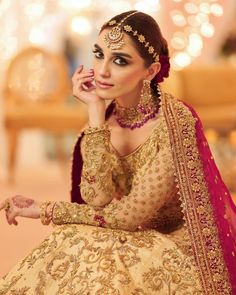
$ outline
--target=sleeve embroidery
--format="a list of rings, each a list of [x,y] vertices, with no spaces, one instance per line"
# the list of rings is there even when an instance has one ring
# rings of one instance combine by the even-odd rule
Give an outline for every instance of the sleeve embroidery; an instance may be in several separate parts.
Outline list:
[[[110,132],[106,126],[99,128],[88,128],[85,132],[84,138],[82,139],[81,148],[82,155],[83,159],[83,164],[81,181],[80,188],[82,197],[86,203],[95,206],[103,206],[109,203],[112,199],[115,192],[115,186],[112,180],[111,154],[109,146],[110,138]]]
[[[136,176],[134,183],[129,195],[125,196],[120,200],[114,200],[102,208],[95,207],[85,204],[81,205],[74,203],[62,202],[58,202],[55,206],[53,213],[53,223],[58,224],[73,223],[94,225],[98,226],[123,229],[128,230],[134,230],[146,223],[155,215],[158,209],[165,204],[171,196],[174,185],[174,179],[171,152],[168,147],[160,150],[155,160],[145,165]]]

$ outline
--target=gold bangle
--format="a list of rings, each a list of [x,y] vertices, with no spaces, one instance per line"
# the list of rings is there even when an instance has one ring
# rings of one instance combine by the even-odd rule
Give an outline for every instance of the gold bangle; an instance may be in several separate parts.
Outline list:
[[[41,223],[44,225],[49,225],[51,221],[51,219],[48,215],[47,212],[47,208],[51,203],[50,201],[47,201],[43,202],[40,206],[40,215]]]
[[[106,123],[100,127],[90,127],[84,130],[84,134],[92,134],[100,132],[104,132],[108,134],[110,133],[109,129],[108,128],[108,124]]]
[[[49,210],[47,216],[48,216],[48,220],[49,218],[51,223],[52,220],[54,207],[56,203],[57,202],[50,202],[52,203],[48,206],[51,206]],[[47,208],[46,211],[47,213]]]

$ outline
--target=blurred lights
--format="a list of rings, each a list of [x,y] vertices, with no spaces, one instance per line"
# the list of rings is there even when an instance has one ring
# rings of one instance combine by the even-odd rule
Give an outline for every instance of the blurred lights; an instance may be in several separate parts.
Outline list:
[[[92,29],[92,27],[89,21],[86,17],[81,16],[79,17],[74,17],[71,22],[71,28],[72,32],[76,33],[80,35],[87,35],[91,33]]]
[[[177,33],[176,32],[171,40],[171,43],[172,47],[178,50],[181,50],[185,48],[187,43],[187,39],[184,33],[180,32]]]
[[[190,3],[186,3],[184,6],[185,9],[187,13],[194,14],[198,12],[199,10],[198,6],[196,4],[192,3],[188,2]]]
[[[191,62],[191,58],[188,53],[184,52],[179,52],[181,53],[178,53],[173,57],[172,62],[174,68],[177,69],[182,69],[180,68],[184,67],[188,66]]]
[[[110,6],[113,12],[115,13],[119,13],[127,10],[131,10],[132,9],[132,5],[128,2],[123,0],[118,0],[120,1],[114,1],[110,3]]]
[[[198,23],[208,22],[209,20],[208,14],[200,13],[199,12],[196,16],[196,19],[200,22]]]
[[[199,6],[199,8],[202,13],[209,14],[210,12],[210,4],[206,2],[207,3],[201,3]]]
[[[82,9],[89,8],[90,5],[92,5],[92,0],[81,0],[83,1],[79,0],[59,0],[59,5],[64,8],[68,10],[78,10]]]
[[[36,27],[32,29],[29,35],[29,41],[34,44],[41,45],[43,45],[45,42],[45,34],[40,28]]]
[[[171,14],[172,19],[173,23],[177,26],[185,26],[186,24],[186,20],[184,16],[181,11],[175,10],[177,11],[172,11]]]
[[[187,18],[188,22],[189,25],[193,27],[195,27],[200,26],[201,22],[196,16],[190,15],[192,16],[190,16]]]
[[[18,6],[13,10],[18,10],[23,12],[24,27],[22,25],[26,39],[35,44],[46,44],[47,32],[50,31],[51,25],[46,28],[42,26],[48,14],[52,13],[51,8],[53,3],[54,7],[67,14],[70,22],[69,29],[74,33],[80,35],[89,35],[92,31],[92,26],[95,28],[103,22],[104,15],[110,12],[119,13],[125,10],[135,9],[157,15],[156,12],[160,10],[160,0],[132,0],[128,1],[120,0],[113,1],[97,0],[28,0],[23,6],[20,1],[15,2]],[[176,31],[171,38],[170,44],[174,50],[172,62],[175,68],[179,68],[190,64],[195,57],[200,55],[203,47],[204,39],[213,37],[215,32],[215,28],[211,21],[211,17],[218,17],[222,16],[224,12],[219,0],[172,0],[176,5],[177,9],[170,10],[170,16],[173,23],[176,27]],[[12,13],[8,20],[8,24],[0,37],[0,44],[2,44],[1,56],[4,56],[6,47],[9,54],[15,50],[20,46],[19,41],[20,32],[18,26],[17,14]],[[0,10],[0,14],[5,14],[5,11],[10,11],[12,4],[12,0],[1,0]],[[96,18],[91,20],[91,15]],[[184,8],[179,9],[180,5]]]
[[[152,12],[152,13],[159,10],[160,8],[160,0],[144,0],[140,1],[137,1],[134,5],[134,9],[136,9],[140,11],[148,13]],[[112,2],[115,3],[115,2],[116,1]]]
[[[6,1],[1,1],[0,4],[0,13],[1,13],[8,9],[11,4],[11,0],[4,0]]]
[[[216,16],[222,16],[223,14],[223,7],[220,5],[216,3],[215,3],[211,5],[210,9],[212,14]]]
[[[215,29],[213,25],[209,23],[204,23],[203,25],[202,23],[201,29],[201,33],[204,37],[208,37],[208,38],[213,36],[215,31]]]
[[[174,56],[172,59],[172,64],[173,68],[177,70],[190,64],[194,58],[200,56],[203,48],[204,38],[209,38],[213,37],[215,32],[215,28],[211,21],[212,16],[215,17],[219,17],[223,15],[223,6],[216,2],[219,0],[189,0],[184,2],[183,9],[174,10],[170,11],[171,20],[176,27],[176,30],[172,36],[170,44],[174,50]],[[180,0],[171,0],[174,2],[183,2]]]
[[[203,47],[203,42],[201,36],[195,33],[193,33],[189,35],[189,43],[187,49],[187,50],[191,56],[195,57],[200,55]]]
[[[27,16],[28,17],[32,19],[34,19],[42,16],[44,12],[45,7],[43,3],[33,3],[26,5],[24,9],[24,11]]]
[[[18,40],[17,38],[12,36],[12,37],[9,36],[4,42],[3,39],[0,39],[1,56],[0,60],[7,60],[13,55],[17,48],[18,44]]]

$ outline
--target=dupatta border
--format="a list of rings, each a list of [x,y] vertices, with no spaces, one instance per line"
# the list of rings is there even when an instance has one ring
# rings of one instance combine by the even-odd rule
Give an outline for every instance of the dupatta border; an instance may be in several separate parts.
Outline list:
[[[193,262],[196,266],[204,294],[214,295],[219,294],[232,294],[227,268],[224,259],[221,244],[219,238],[218,229],[215,221],[213,209],[211,203],[207,182],[205,179],[201,159],[197,145],[195,124],[196,120],[189,109],[182,103],[168,94],[163,94],[162,100],[163,108],[168,128],[172,148],[172,152],[175,169],[175,175],[183,214],[191,247],[190,250]]]

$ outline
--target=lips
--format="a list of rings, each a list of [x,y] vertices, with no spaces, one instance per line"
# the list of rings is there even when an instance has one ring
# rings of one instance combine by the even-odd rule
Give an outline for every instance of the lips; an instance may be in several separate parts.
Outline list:
[[[114,86],[115,85],[111,84],[101,81],[96,80],[96,85],[100,88],[104,89],[108,89]]]

